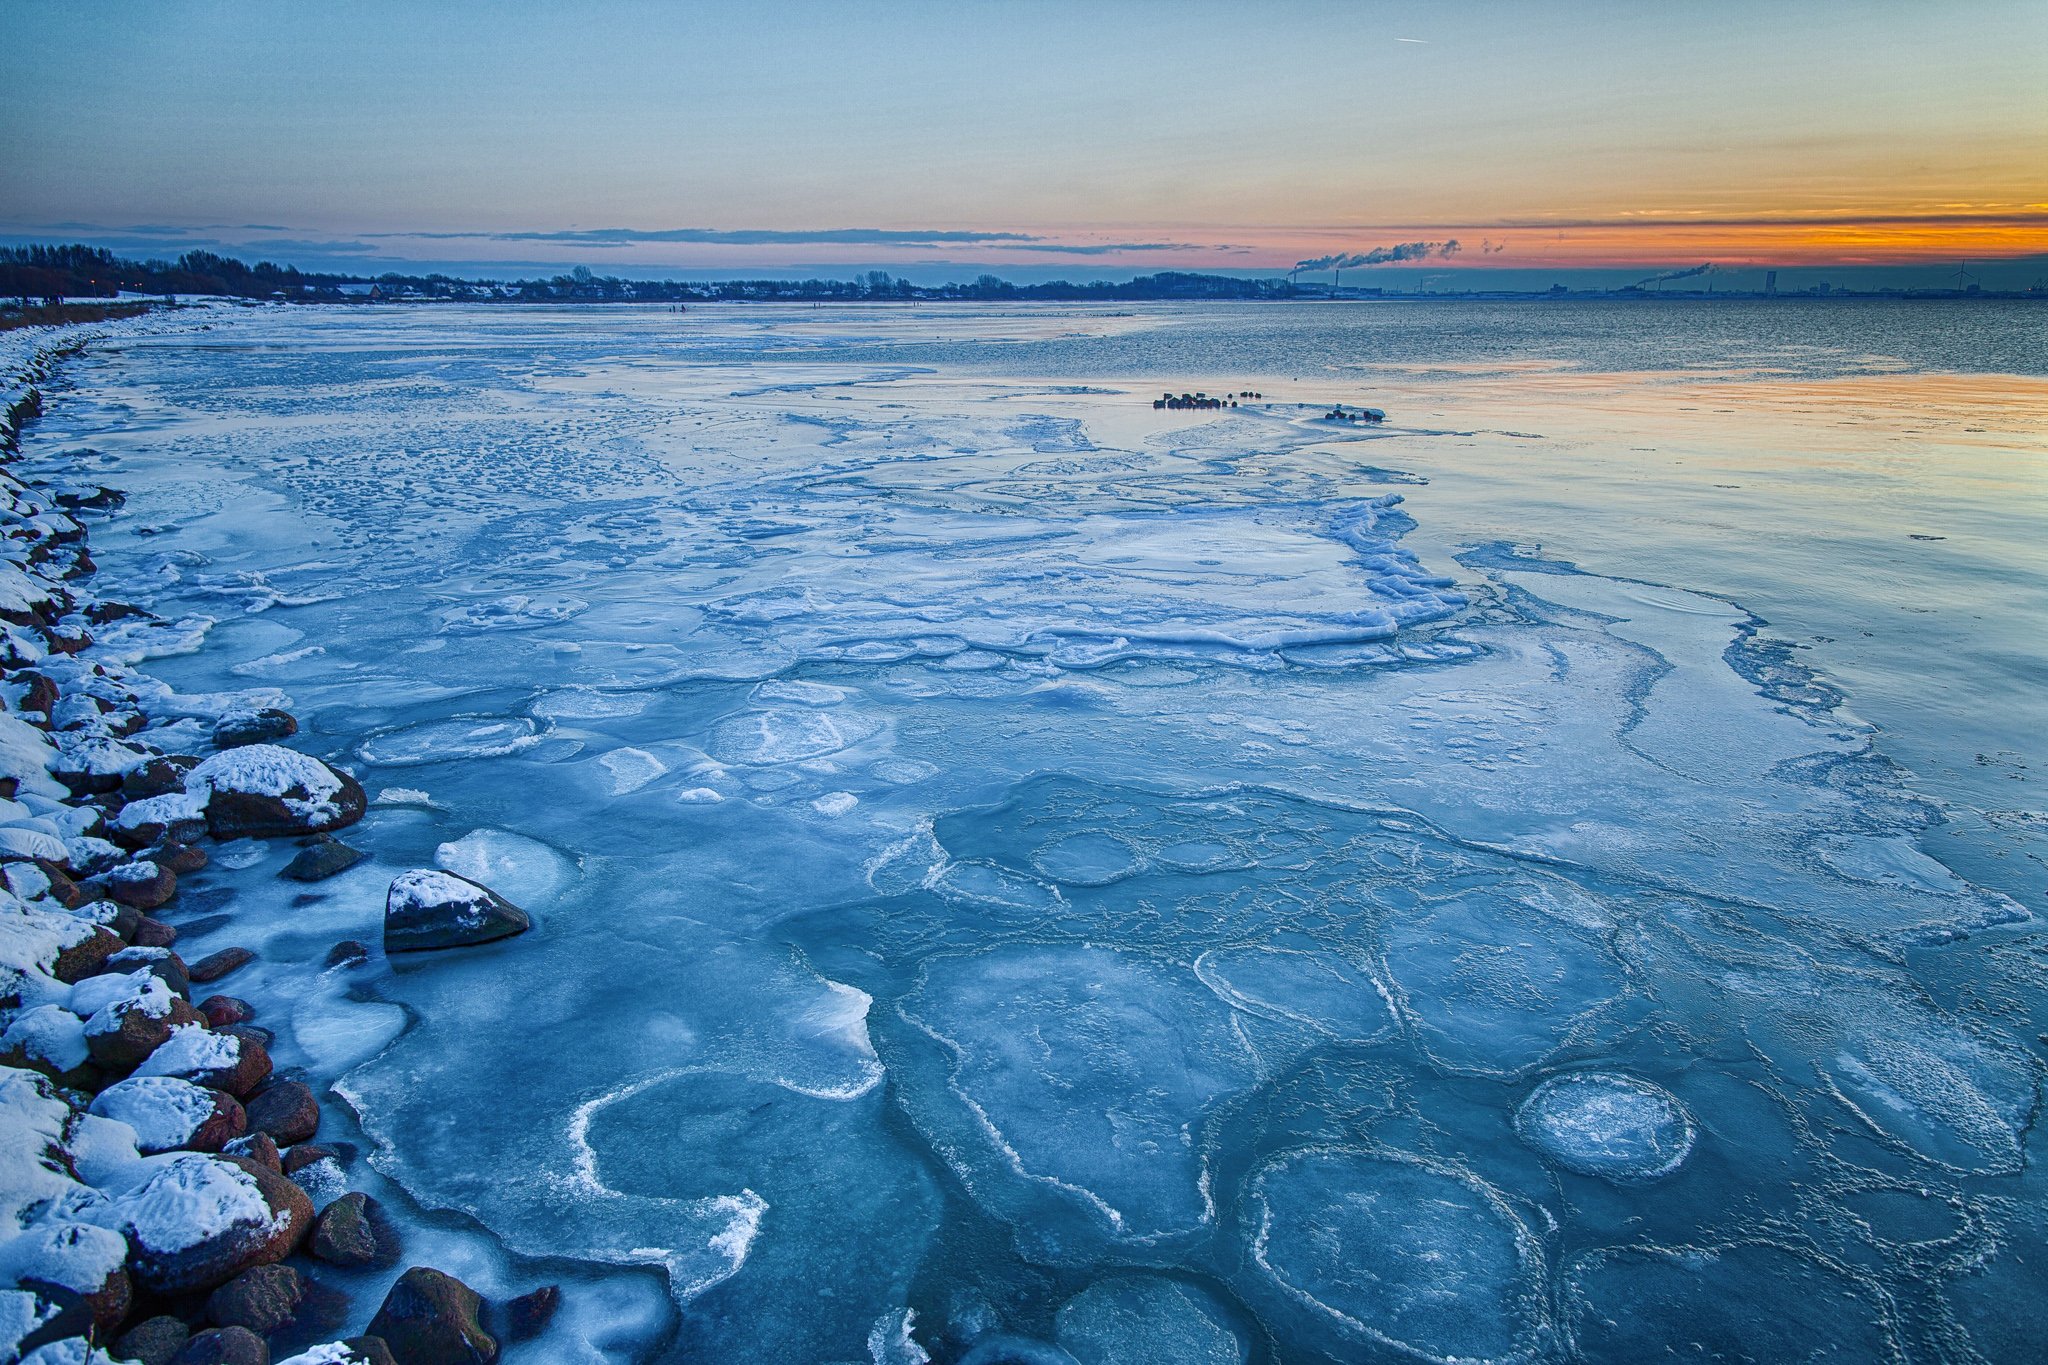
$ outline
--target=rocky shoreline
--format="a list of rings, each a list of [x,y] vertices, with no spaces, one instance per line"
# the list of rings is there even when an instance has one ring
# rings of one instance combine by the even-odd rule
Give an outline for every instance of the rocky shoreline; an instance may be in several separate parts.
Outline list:
[[[231,946],[188,964],[175,950],[179,931],[157,915],[178,897],[179,880],[208,866],[208,842],[235,839],[297,840],[300,849],[281,875],[311,883],[338,874],[364,856],[334,835],[362,818],[368,802],[355,777],[287,746],[298,727],[290,713],[235,697],[181,698],[131,665],[133,640],[161,622],[135,607],[92,592],[87,523],[120,507],[123,494],[101,485],[27,482],[10,468],[54,364],[119,324],[12,333],[0,361],[0,511],[0,1125],[0,1365],[72,1365],[125,1359],[160,1365],[316,1365],[352,1362],[489,1365],[508,1339],[540,1332],[560,1297],[552,1285],[498,1306],[433,1267],[406,1268],[361,1336],[321,1342],[351,1313],[345,1294],[322,1276],[323,1267],[398,1266],[404,1257],[396,1226],[364,1191],[351,1191],[340,1154],[319,1144],[320,1105],[308,1081],[273,1068],[270,1035],[230,979],[254,954]],[[420,869],[396,878],[387,899],[385,952],[452,949],[524,932],[526,913],[487,888],[444,871]],[[347,970],[371,957],[366,944],[337,943],[326,966]]]

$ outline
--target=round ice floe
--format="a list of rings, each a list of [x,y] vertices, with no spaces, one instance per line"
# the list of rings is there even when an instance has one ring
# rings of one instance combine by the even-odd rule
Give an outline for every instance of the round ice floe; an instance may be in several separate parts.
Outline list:
[[[1809,1362],[1844,1365],[1899,1359],[1881,1291],[1836,1268],[1770,1243],[1751,1243],[1713,1249],[1624,1248],[1580,1258],[1565,1274],[1576,1357],[1603,1365],[1635,1365],[1644,1361]]]
[[[961,1135],[940,1145],[964,1163],[967,1182],[994,1210],[1025,1225],[1059,1229],[1058,1238],[1087,1233],[1077,1214],[1100,1235],[1120,1242],[1141,1242],[1202,1227],[1214,1218],[1199,1131],[1214,1105],[1256,1083],[1257,1065],[1231,1026],[1229,1013],[1180,966],[1137,953],[1075,944],[1033,944],[929,961],[919,985],[900,1008],[911,1021],[942,1042],[952,1055],[953,1076],[942,1094],[914,1093],[912,1102]]]
[[[1995,1173],[2017,1172],[2024,1163],[2023,1145],[2035,1102],[2035,1082],[2029,1062],[2009,1049],[1983,1042],[1942,1019],[1929,1018],[1916,1033],[1890,1032],[1870,1034],[1850,1040],[1815,1063],[1827,1087],[1874,1130],[1929,1161],[1960,1171]]]
[[[568,857],[545,843],[503,830],[481,829],[437,847],[434,860],[439,868],[494,890],[520,905],[535,905],[556,896],[576,875],[576,866]]]
[[[460,633],[474,633],[520,629],[567,620],[588,608],[587,601],[563,594],[513,594],[496,600],[468,603],[444,609],[439,614],[444,630]]]
[[[1360,1042],[1388,1032],[1394,1021],[1386,1001],[1370,977],[1334,953],[1254,946],[1217,949],[1204,954],[1195,963],[1196,974],[1209,988],[1233,1006],[1263,1017],[1304,1024],[1337,1038]]]
[[[1134,873],[1141,864],[1140,856],[1128,842],[1114,835],[1091,831],[1064,835],[1041,846],[1031,854],[1032,864],[1043,876],[1072,885],[1101,887]]]
[[[1540,1249],[1498,1192],[1466,1173],[1403,1153],[1321,1147],[1281,1155],[1253,1178],[1253,1259],[1291,1299],[1337,1333],[1373,1340],[1428,1360],[1468,1362],[1522,1360],[1533,1355],[1542,1323]]]
[[[837,752],[872,735],[877,727],[872,721],[835,711],[779,707],[743,712],[720,721],[713,729],[707,751],[719,761],[752,765],[764,765],[801,761]]]
[[[537,700],[530,709],[534,715],[550,719],[605,719],[640,715],[651,704],[652,698],[646,694],[634,692],[608,692],[582,687],[570,687],[551,692]]]
[[[1535,1067],[1626,989],[1626,974],[1601,940],[1547,914],[1547,905],[1511,886],[1476,888],[1454,898],[1389,918],[1383,931],[1385,961],[1402,1011],[1414,1021],[1421,1044],[1436,1061],[1457,1071],[1511,1077]]]
[[[1162,1360],[1191,1365],[1242,1365],[1247,1349],[1206,1296],[1176,1281],[1149,1277],[1130,1277],[1099,1282],[1066,1303],[1057,1313],[1057,1341],[1079,1365],[1149,1365]]]
[[[660,759],[647,751],[631,747],[622,747],[599,755],[597,762],[605,769],[607,785],[612,796],[623,796],[638,790],[663,776],[668,770],[667,765]]]
[[[834,705],[845,700],[849,694],[846,689],[836,686],[793,679],[771,679],[760,684],[754,689],[753,699],[762,703],[787,702],[801,705],[819,707]]]
[[[1695,1127],[1682,1105],[1668,1092],[1646,1081],[1624,1075],[1586,1072],[1560,1075],[1547,1080],[1530,1094],[1515,1114],[1515,1126],[1521,1137],[1551,1160],[1572,1171],[1618,1182],[1652,1180],[1674,1173],[1689,1156],[1695,1140]]]
[[[538,744],[541,737],[536,722],[522,717],[485,717],[458,717],[419,723],[371,735],[358,746],[358,754],[365,762],[382,766],[401,766],[511,754]]]

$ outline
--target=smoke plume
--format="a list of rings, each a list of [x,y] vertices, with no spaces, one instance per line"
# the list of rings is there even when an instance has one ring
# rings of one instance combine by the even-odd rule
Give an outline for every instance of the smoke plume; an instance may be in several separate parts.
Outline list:
[[[1294,268],[1295,272],[1338,269],[1452,257],[1463,249],[1457,238],[1436,242],[1417,241],[1374,248],[1366,252],[1337,254],[1298,262]]]

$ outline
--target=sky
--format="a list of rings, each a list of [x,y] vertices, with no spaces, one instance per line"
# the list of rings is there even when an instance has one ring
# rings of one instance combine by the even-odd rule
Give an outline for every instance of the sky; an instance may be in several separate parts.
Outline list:
[[[1239,3],[1031,0],[871,3],[580,2],[229,4],[187,0],[8,0],[0,9],[0,239],[86,241],[149,257],[201,246],[325,269],[433,268],[511,276],[585,265],[604,274],[848,274],[1109,278],[1164,269],[1283,273],[1300,262],[1431,243],[1408,261],[1349,269],[1345,281],[1646,275],[1710,262],[1740,285],[1765,267],[1954,278],[1960,261],[1989,282],[2026,284],[2048,264],[2048,0],[1697,0],[1693,3]]]

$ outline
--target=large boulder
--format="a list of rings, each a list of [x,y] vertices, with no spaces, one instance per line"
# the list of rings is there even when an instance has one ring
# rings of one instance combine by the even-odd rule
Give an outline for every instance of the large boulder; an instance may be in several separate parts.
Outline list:
[[[94,1220],[125,1233],[130,1245],[128,1268],[138,1285],[162,1296],[209,1290],[251,1267],[280,1261],[298,1245],[315,1221],[311,1200],[296,1184],[252,1161],[234,1157],[186,1153],[166,1158],[150,1176],[94,1212]]]
[[[493,1365],[499,1354],[499,1344],[480,1324],[478,1316],[483,1300],[466,1285],[441,1271],[415,1266],[399,1277],[367,1330],[369,1334],[384,1339],[395,1358],[409,1365]]]
[[[344,827],[360,819],[367,805],[366,795],[357,780],[310,756],[271,744],[258,743],[226,750],[203,761],[186,776],[186,794],[201,800],[208,831],[221,840],[242,837],[266,838],[316,834]]]
[[[526,912],[483,885],[451,873],[432,869],[417,869],[400,874],[388,889],[383,942],[387,953],[431,950],[478,944],[524,933],[532,924]]]

